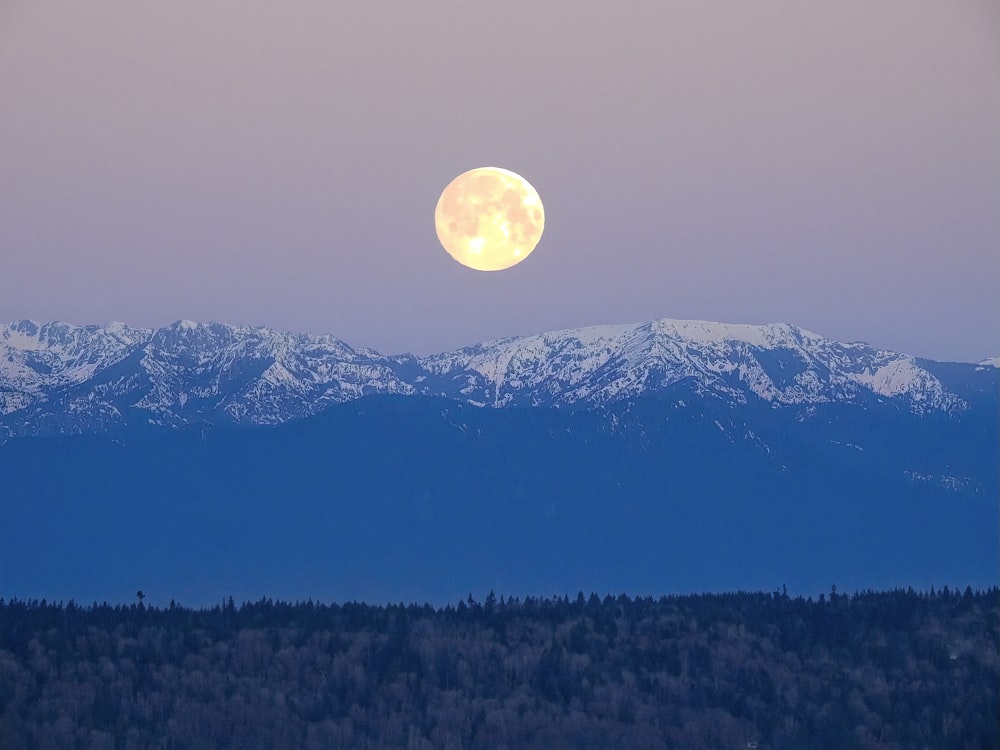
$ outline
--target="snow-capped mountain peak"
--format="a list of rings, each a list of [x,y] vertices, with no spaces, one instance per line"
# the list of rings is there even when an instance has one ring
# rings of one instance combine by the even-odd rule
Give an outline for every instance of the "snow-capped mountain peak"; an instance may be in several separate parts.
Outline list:
[[[0,415],[12,413],[26,408],[37,401],[46,399],[46,393],[74,387],[84,383],[100,371],[114,365],[149,337],[150,331],[130,327],[117,322],[102,326],[77,326],[60,322],[44,323],[21,319],[0,328]]]
[[[497,406],[587,402],[602,403],[663,391],[681,382],[694,382],[698,389],[742,403],[753,397],[777,404],[805,404],[857,399],[866,393],[908,399],[915,410],[938,409],[946,411],[963,408],[962,400],[946,391],[939,381],[909,356],[875,349],[861,343],[841,344],[790,324],[740,325],[709,322],[665,319],[632,325],[596,326],[493,341],[424,359],[421,364],[440,379],[450,380],[469,401]]]
[[[594,406],[642,396],[669,398],[676,387],[741,404],[756,400],[776,406],[891,399],[918,413],[962,410],[966,404],[910,355],[879,350],[862,343],[839,343],[786,323],[754,325],[663,319],[636,324],[595,326],[500,339],[423,358],[406,355],[387,357],[371,349],[355,348],[330,335],[292,334],[265,328],[181,320],[159,329],[133,328],[119,322],[97,327],[21,320],[0,327],[0,433],[88,432],[138,421],[174,426],[207,420],[269,425],[315,414],[331,405],[371,394],[440,395],[482,406]]]

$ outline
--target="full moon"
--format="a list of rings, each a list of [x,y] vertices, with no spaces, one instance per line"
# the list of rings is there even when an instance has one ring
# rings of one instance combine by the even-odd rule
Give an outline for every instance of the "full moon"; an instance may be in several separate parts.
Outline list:
[[[534,249],[540,239],[544,226],[544,210],[538,193],[523,177],[511,171],[495,167],[480,167],[459,175],[442,192],[435,209],[435,224],[438,238],[446,251],[458,262],[473,269],[484,271],[503,270],[523,261]]]

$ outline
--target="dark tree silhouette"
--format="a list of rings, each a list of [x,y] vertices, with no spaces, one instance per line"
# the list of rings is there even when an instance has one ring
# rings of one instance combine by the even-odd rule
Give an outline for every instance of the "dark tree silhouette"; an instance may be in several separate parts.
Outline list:
[[[792,598],[785,592],[660,597],[497,598],[491,592],[480,605],[471,596],[451,606],[388,605],[223,601],[211,609],[161,608],[129,605],[59,603],[0,599],[0,748],[384,747],[389,748],[692,747],[825,748],[1000,747],[1000,588],[977,592],[967,587],[924,593],[907,590]]]

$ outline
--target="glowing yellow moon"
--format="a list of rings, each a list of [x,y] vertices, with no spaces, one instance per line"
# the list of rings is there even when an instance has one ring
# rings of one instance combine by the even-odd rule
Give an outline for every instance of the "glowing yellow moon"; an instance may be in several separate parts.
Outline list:
[[[438,237],[445,250],[458,262],[473,269],[485,271],[503,270],[523,261],[536,247],[544,227],[544,210],[538,193],[523,177],[511,171],[495,167],[481,167],[465,172],[454,179],[442,192],[435,209],[435,224]]]

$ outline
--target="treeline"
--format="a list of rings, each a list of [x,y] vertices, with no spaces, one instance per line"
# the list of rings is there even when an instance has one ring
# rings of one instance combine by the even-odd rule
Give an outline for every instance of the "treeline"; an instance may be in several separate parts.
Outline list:
[[[238,605],[230,600],[211,608],[87,605],[0,599],[0,748],[21,748],[352,748],[728,748],[1000,748],[1000,589],[924,592],[904,590],[792,599],[783,592],[659,597],[496,598],[445,606],[288,603],[266,600]]]

